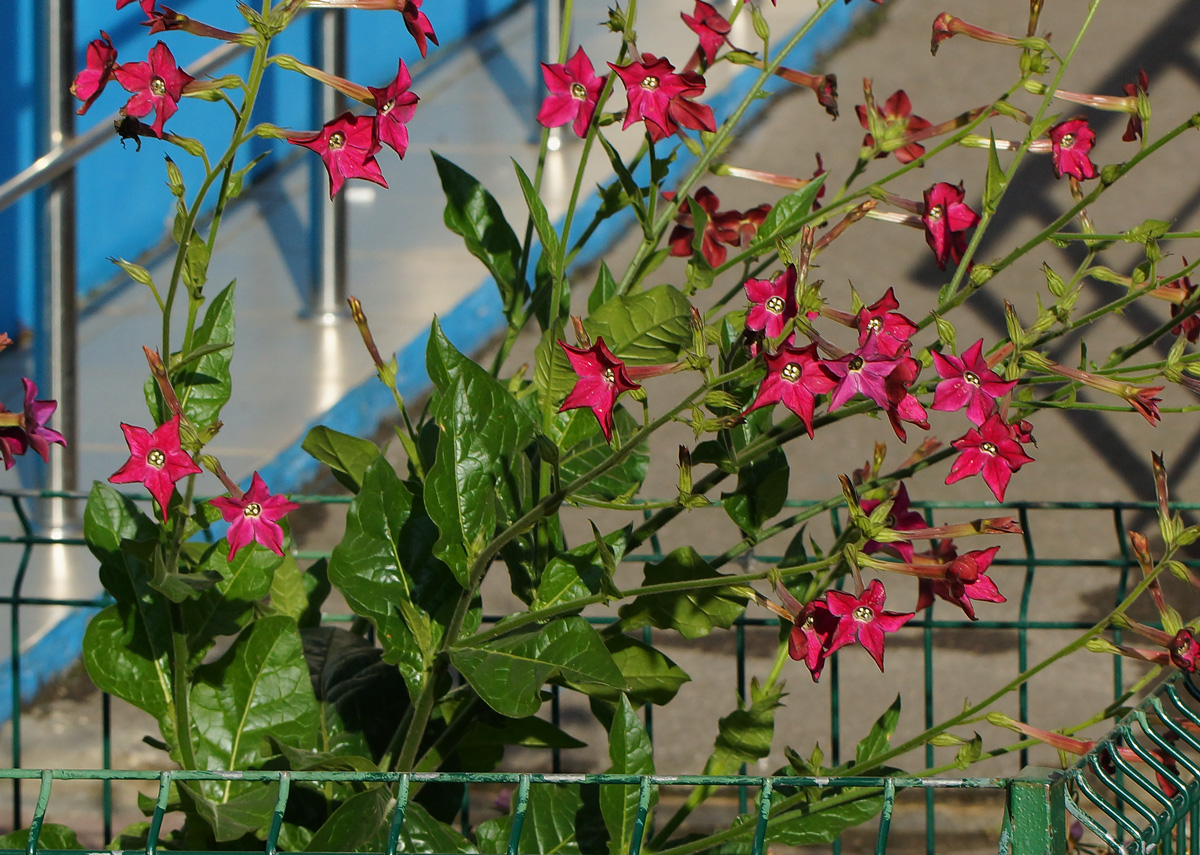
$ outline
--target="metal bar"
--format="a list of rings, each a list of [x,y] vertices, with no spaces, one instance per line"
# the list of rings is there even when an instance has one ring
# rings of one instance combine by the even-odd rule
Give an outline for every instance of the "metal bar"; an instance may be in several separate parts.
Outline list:
[[[647,816],[650,807],[651,799],[655,791],[648,778],[643,778],[639,786],[639,797],[636,817],[630,841],[629,855],[640,855]]]
[[[39,794],[29,831],[27,850],[28,855],[35,855],[37,848],[37,844],[44,821],[50,795],[52,783],[52,779],[49,771],[42,771]]]
[[[330,200],[325,199],[326,178],[324,167],[317,158],[309,162],[313,284],[307,316],[320,323],[331,324],[346,315],[347,219],[345,195],[341,192]],[[312,51],[315,65],[338,77],[346,75],[346,30],[344,9],[322,9],[312,23]],[[328,122],[344,110],[344,97],[331,87],[314,82],[315,90],[313,108],[317,123]]]
[[[280,778],[277,799],[273,811],[271,824],[265,843],[265,855],[276,855],[278,848],[278,838],[282,825],[289,795],[291,778],[287,772],[282,772]]]
[[[762,855],[764,851],[765,839],[770,812],[773,793],[773,785],[772,780],[768,778],[763,782],[760,793],[760,803],[752,849],[752,855]]]
[[[1065,817],[1065,789],[1062,775],[1056,771],[1031,766],[1013,779],[1009,795],[1009,810],[1014,829],[1013,850],[1016,855],[1065,855],[1067,839]]]
[[[516,855],[520,851],[519,844],[529,800],[530,775],[520,775],[514,806],[514,810],[507,850],[507,855]]]
[[[397,790],[396,803],[387,840],[387,855],[396,855],[399,839],[403,826],[409,799],[409,775],[403,774],[399,782]]]
[[[164,771],[159,776],[159,787],[156,801],[147,832],[147,838],[145,850],[145,855],[156,855],[158,843],[158,837],[168,804],[172,772]]]
[[[883,799],[883,804],[878,829],[875,850],[875,855],[885,855],[895,800],[895,784],[889,780],[885,785]]]

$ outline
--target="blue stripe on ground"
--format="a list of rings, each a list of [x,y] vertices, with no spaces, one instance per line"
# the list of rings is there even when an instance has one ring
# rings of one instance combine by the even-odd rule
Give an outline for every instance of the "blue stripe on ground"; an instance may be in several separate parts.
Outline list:
[[[302,440],[311,428],[321,425],[355,436],[372,435],[385,420],[396,415],[392,393],[374,377],[351,389],[335,406],[308,424],[297,439],[258,472],[275,493],[297,492],[320,476],[322,465],[301,448]],[[84,628],[96,610],[82,607],[57,624],[21,656],[20,690],[23,703],[31,700],[40,688],[79,659]],[[450,311],[439,318],[445,335],[463,352],[472,353],[483,347],[506,326],[502,306],[494,280],[489,278]],[[834,48],[850,29],[856,17],[865,10],[836,4],[816,23],[802,44],[791,52],[786,64],[805,69],[813,64],[817,56]],[[424,362],[429,333],[423,332],[396,353],[398,368],[397,387],[404,400],[417,399],[429,389],[429,379]],[[587,246],[572,263],[575,269],[597,261],[636,221],[628,209],[598,225]],[[753,85],[757,75],[746,68],[708,100],[719,123],[730,114]],[[12,670],[10,661],[0,663],[0,723],[11,718]],[[591,221],[601,202],[594,192],[577,206],[574,222],[580,227]],[[675,177],[689,169],[697,159],[681,146],[671,172]],[[746,110],[742,121],[750,121],[764,110],[768,100],[755,100]],[[645,181],[649,163],[643,163],[634,176]],[[773,92],[788,84],[773,80],[765,88]],[[529,269],[536,263],[539,248],[534,246]],[[823,112],[813,103],[814,117],[823,118]]]

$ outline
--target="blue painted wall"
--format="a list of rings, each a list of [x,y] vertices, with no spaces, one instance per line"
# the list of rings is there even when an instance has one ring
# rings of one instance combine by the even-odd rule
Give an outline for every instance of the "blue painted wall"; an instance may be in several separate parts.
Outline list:
[[[138,153],[131,142],[123,148],[115,137],[87,158],[76,171],[78,226],[78,278],[80,294],[87,295],[111,279],[116,269],[106,259],[117,256],[133,260],[167,234],[172,199],[165,185],[164,154],[169,154],[181,168],[190,191],[199,184],[202,174],[178,148],[149,138]],[[0,137],[0,181],[10,178],[41,154],[37,0],[3,0],[0,4],[0,29],[7,43],[0,53],[0,108],[6,116],[8,133]],[[36,194],[0,213],[0,332],[36,331],[38,274],[37,253],[38,199]],[[87,44],[103,29],[110,34],[121,62],[142,61],[160,37],[184,67],[218,44],[183,33],[148,34],[137,2],[116,12],[114,0],[75,0],[77,68],[82,68]],[[393,79],[398,56],[417,74],[422,60],[397,11],[348,13],[348,76],[362,84],[380,86]],[[313,84],[301,76],[272,69],[260,94],[254,119],[287,127],[316,130],[327,118],[313,115]],[[429,59],[522,0],[430,0],[424,4],[442,46],[430,46]],[[223,104],[185,99],[165,128],[206,143],[211,161],[219,158],[233,121],[231,111]],[[245,23],[230,0],[173,0],[172,9],[206,23],[233,31],[244,29]],[[87,114],[77,119],[76,133],[110,119],[129,96],[113,81]],[[277,41],[274,49],[310,62],[311,29],[317,16],[307,15]],[[271,153],[265,163],[292,150],[281,140],[249,145],[247,159],[265,150]],[[246,73],[248,58],[234,63],[223,73]]]

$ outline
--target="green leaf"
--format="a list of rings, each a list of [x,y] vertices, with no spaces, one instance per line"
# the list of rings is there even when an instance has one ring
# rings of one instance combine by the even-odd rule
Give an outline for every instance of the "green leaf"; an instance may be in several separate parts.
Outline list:
[[[379,448],[372,442],[340,432],[324,426],[316,426],[309,431],[302,443],[302,448],[312,457],[330,467],[336,479],[353,493],[359,491],[364,471],[380,454]]]
[[[534,716],[520,718],[499,718],[500,726],[494,726],[484,723],[473,728],[460,744],[460,749],[469,754],[469,749],[488,746],[518,745],[529,748],[550,749],[569,749],[585,747],[586,743],[574,738],[564,731],[545,720]]]
[[[464,855],[478,851],[469,841],[448,825],[433,818],[426,809],[417,803],[410,802],[407,806],[399,839],[398,851],[408,853],[428,852],[443,855]],[[385,851],[381,845],[373,850],[377,852]],[[334,849],[324,851],[340,851],[341,846]],[[309,847],[313,851],[319,851],[313,847]]]
[[[775,204],[767,215],[757,232],[751,248],[751,255],[757,255],[773,247],[776,238],[789,238],[797,231],[810,215],[813,203],[825,180],[827,173],[822,173],[814,178],[809,184],[789,194]]]
[[[604,590],[605,570],[597,556],[597,544],[593,541],[556,555],[544,569],[531,609],[542,609],[594,595]],[[605,538],[605,542],[613,552],[614,559],[619,562],[624,554],[625,541],[632,531],[630,525],[612,533]]]
[[[300,568],[294,557],[288,553],[272,575],[268,592],[270,613],[285,615],[297,622],[302,627],[307,625],[305,619],[307,615],[309,603],[309,592],[306,586],[306,575]]]
[[[206,282],[211,255],[207,242],[203,240],[199,234],[193,231],[192,237],[188,244],[181,272],[183,282],[194,294],[198,295]]]
[[[639,223],[645,224],[647,220],[644,198],[645,193],[633,176],[630,168],[626,166],[618,151],[609,143],[604,134],[597,134],[597,138],[601,143],[607,155],[626,198],[633,207]]]
[[[557,265],[557,259],[559,252],[559,238],[542,201],[528,176],[517,161],[513,159],[513,165],[542,249],[542,256],[548,256],[548,270],[552,276],[557,277],[560,271]]]
[[[793,847],[821,845],[836,840],[846,830],[860,826],[872,819],[882,810],[883,798],[879,791],[856,788],[850,788],[835,791],[840,798],[851,798],[851,801],[825,806],[824,802],[819,801],[779,816],[773,816],[767,828],[766,839],[771,842]]]
[[[626,694],[633,703],[640,704],[649,703],[664,705],[670,702],[683,684],[691,680],[690,676],[672,660],[656,648],[624,635],[615,635],[605,639],[606,645],[627,684]]]
[[[543,403],[548,396],[554,411],[563,402],[572,389],[577,378],[564,351],[557,343],[558,337],[553,330],[546,330],[535,350],[534,382],[538,390],[539,403]]]
[[[738,709],[721,719],[718,724],[719,733],[714,746],[714,751],[705,769],[706,774],[735,774],[743,763],[751,763],[769,755],[774,733],[775,710],[781,706],[782,686],[770,685],[763,689],[755,678],[751,684],[751,704],[747,707],[739,697]]]
[[[890,744],[890,740],[896,729],[899,719],[901,708],[901,698],[899,693],[893,702],[876,721],[868,734],[857,746],[855,765],[861,766],[872,758],[887,751]]]
[[[197,762],[201,768],[230,770],[250,768],[266,759],[261,740],[268,734],[297,746],[311,741],[318,727],[319,712],[303,651],[300,635],[294,623],[284,616],[266,616],[251,624],[220,659],[196,668],[190,699]]]
[[[581,849],[577,832],[579,817],[584,810],[584,802],[578,785],[535,784],[531,786],[520,837],[515,851],[523,853],[540,853],[544,855],[578,855],[585,850],[592,853],[593,849]],[[490,855],[506,855],[514,819],[509,815],[486,821],[478,827],[477,834],[480,852]]]
[[[563,482],[572,482],[609,458],[613,448],[605,440],[596,417],[589,409],[579,408],[556,414],[549,432],[552,439],[564,452],[560,461],[560,474]],[[644,481],[649,467],[650,451],[644,443],[626,456],[620,463],[581,486],[577,494],[603,501],[615,501],[635,495]],[[625,407],[617,406],[613,411],[615,436],[629,438],[642,426]]]
[[[984,213],[991,214],[995,212],[1007,186],[1007,177],[999,162],[996,146],[994,130],[990,134],[990,144],[983,200]]]
[[[147,637],[144,624],[132,610],[123,612],[117,605],[110,605],[101,610],[89,623],[83,639],[83,660],[89,676],[98,688],[125,701],[155,717],[158,721],[168,743],[174,743],[174,733],[172,683],[167,645]]]
[[[596,282],[589,296],[587,305],[589,314],[594,312],[606,302],[616,296],[617,290],[617,283],[605,261],[601,260],[599,266]]]
[[[42,825],[38,838],[38,850],[81,850],[85,848],[79,841],[74,831],[65,825],[47,822]],[[0,835],[0,849],[25,851],[28,846],[30,835],[30,829],[26,828]]]
[[[551,327],[550,319],[551,301],[555,280],[551,272],[547,252],[539,252],[535,268],[535,280],[534,291],[531,297],[531,309],[541,328],[545,330]],[[569,317],[570,309],[570,279],[565,274],[558,285],[559,301],[557,330],[561,330]]]
[[[1123,239],[1127,242],[1135,242],[1143,244],[1148,244],[1160,238],[1170,230],[1171,222],[1162,220],[1148,219],[1141,224],[1123,233]]]
[[[585,327],[594,340],[601,336],[614,354],[630,365],[645,365],[666,363],[677,359],[692,340],[690,304],[682,292],[670,285],[664,284],[648,290],[615,297],[597,308],[585,322]]]
[[[746,599],[728,593],[715,586],[683,591],[640,595],[632,602],[621,607],[619,614],[628,630],[648,625],[680,632],[685,638],[692,639],[708,635],[715,627],[728,628],[744,609]],[[682,582],[691,582],[721,578],[691,546],[677,548],[659,563],[645,565],[644,586]]]
[[[731,492],[722,494],[722,503],[728,515],[743,532],[758,533],[764,524],[780,512],[787,498],[790,474],[787,456],[781,449],[771,449],[768,454],[739,469],[737,487]]]
[[[256,783],[250,789],[224,802],[215,801],[206,797],[195,784],[179,780],[177,787],[183,804],[208,824],[216,841],[220,843],[234,841],[248,834],[253,834],[269,826],[278,796],[279,782]]]
[[[363,473],[362,488],[349,507],[342,541],[334,549],[328,565],[328,579],[338,588],[353,611],[372,621],[386,661],[399,666],[411,693],[420,689],[427,666],[413,633],[396,607],[399,602],[410,602],[433,619],[433,637],[439,643],[462,589],[447,567],[432,554],[438,533],[419,496],[409,492],[385,458],[379,457]]]
[[[542,704],[542,688],[550,678],[559,677],[571,682],[624,688],[624,681],[598,633],[582,617],[569,617],[541,627],[527,629],[477,646],[468,638],[451,649],[450,656],[452,663],[486,703],[502,715],[520,717],[535,714]]]
[[[444,214],[445,225],[453,232],[463,237],[468,251],[483,262],[496,282],[507,319],[512,319],[528,298],[528,284],[519,277],[521,245],[494,197],[472,176],[434,152],[433,156],[447,202]]]
[[[609,732],[609,755],[612,765],[607,773],[650,775],[654,774],[653,749],[648,733],[628,699],[622,696],[617,706]],[[601,787],[599,797],[602,814],[610,836],[609,849],[610,855],[626,855],[631,849],[638,812],[639,787],[627,785]],[[651,790],[650,804],[652,808],[657,802],[657,786]]]
[[[204,552],[203,564],[209,569],[202,571],[217,577],[215,584],[181,607],[188,636],[189,649],[194,653],[208,648],[215,637],[235,634],[241,631],[254,615],[257,604],[270,592],[276,570],[285,560],[266,549],[243,549],[235,554],[232,561],[228,561],[225,543],[205,547],[201,544],[188,544],[189,551]]]
[[[171,377],[186,416],[200,428],[216,422],[221,410],[231,395],[231,366],[235,328],[234,309],[235,281],[231,283],[214,297],[193,337],[193,348],[201,348],[212,345],[228,345],[223,348],[209,353],[178,375]]]
[[[348,799],[338,807],[312,836],[306,851],[313,852],[385,852],[390,824],[389,817],[394,802],[387,787],[373,787]],[[406,847],[405,852],[438,850],[413,850]],[[418,806],[410,805],[410,810]]]

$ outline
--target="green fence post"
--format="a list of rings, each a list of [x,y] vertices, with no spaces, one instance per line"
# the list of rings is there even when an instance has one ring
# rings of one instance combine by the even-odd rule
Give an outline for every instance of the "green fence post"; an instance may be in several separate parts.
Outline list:
[[[1066,855],[1066,812],[1064,779],[1060,771],[1041,767],[1028,767],[1011,781],[1008,803],[1008,817],[1013,833],[1013,855]]]

